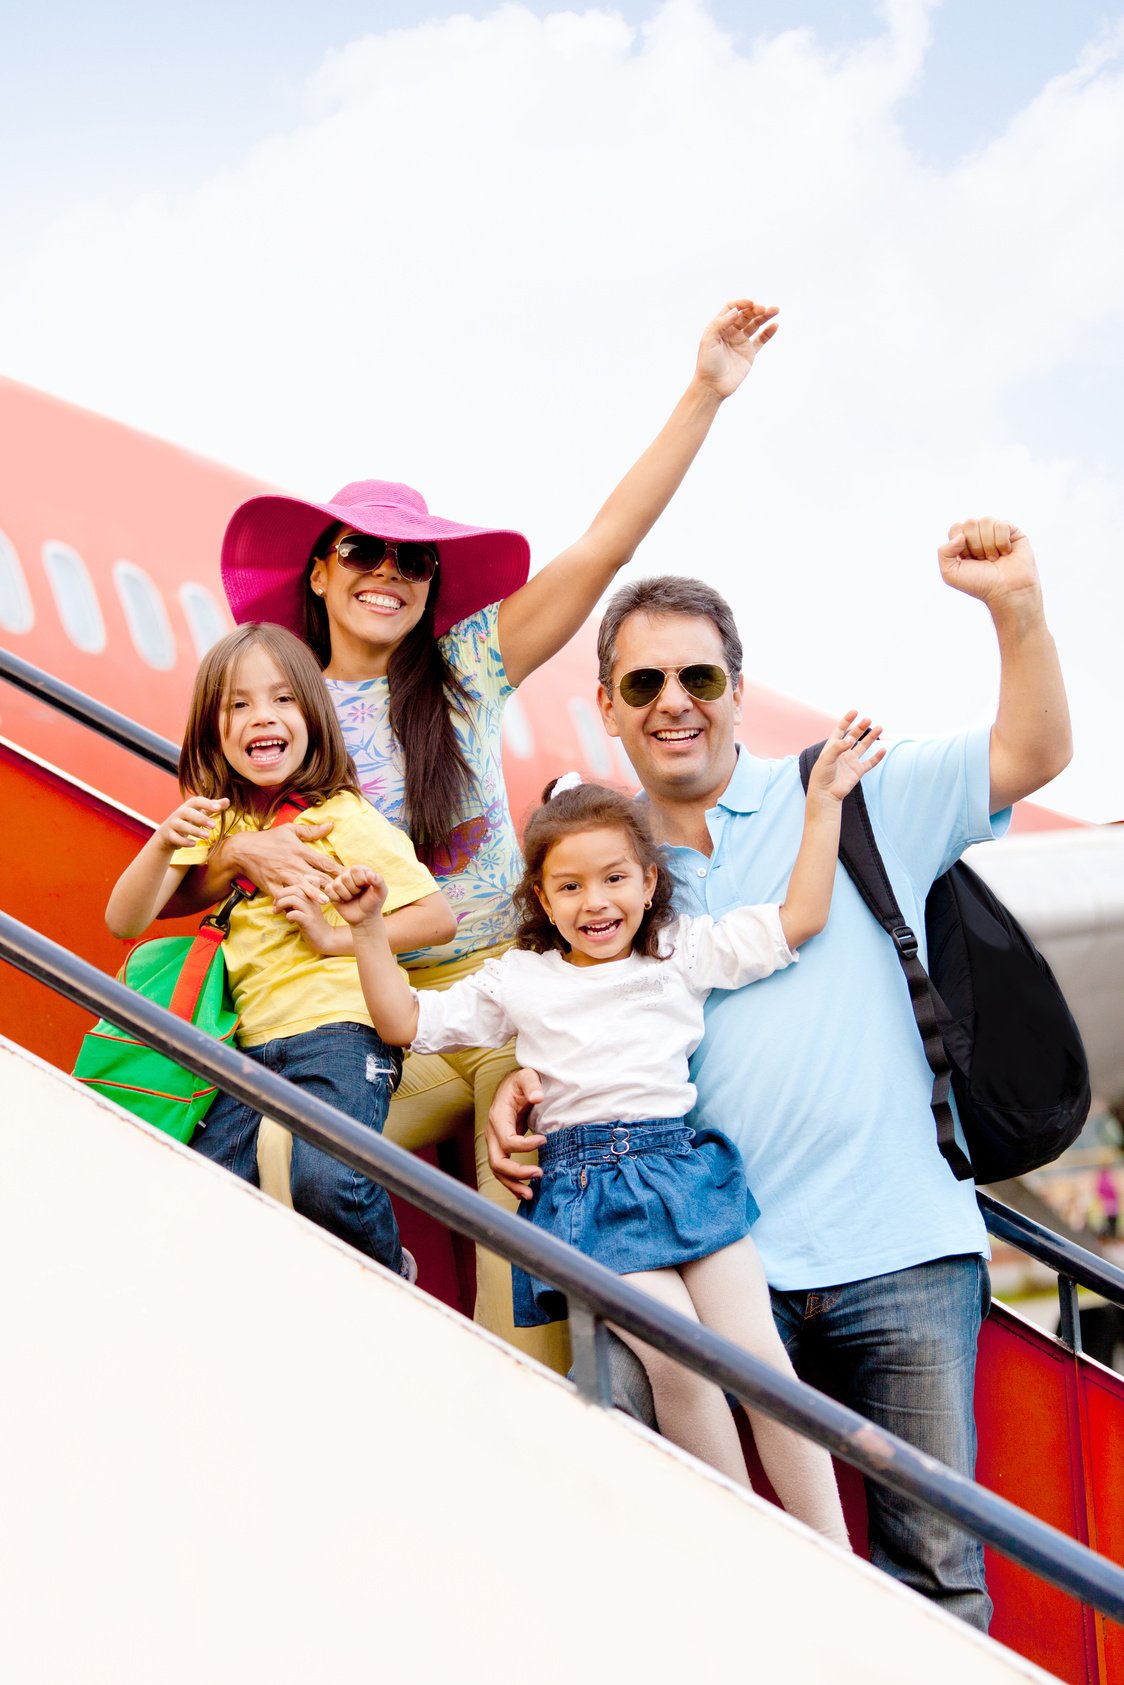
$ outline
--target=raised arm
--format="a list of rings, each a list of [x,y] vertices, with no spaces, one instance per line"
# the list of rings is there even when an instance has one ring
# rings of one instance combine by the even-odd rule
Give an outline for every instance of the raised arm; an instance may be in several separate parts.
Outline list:
[[[173,854],[180,848],[192,846],[206,839],[213,832],[215,817],[229,805],[225,799],[215,800],[202,797],[191,797],[181,804],[155,831],[117,881],[111,893],[105,914],[107,926],[112,934],[123,939],[131,939],[140,935],[170,900],[188,868],[171,864]]]
[[[437,890],[382,917],[389,947],[394,955],[435,947],[451,941],[456,933],[456,917],[443,893]],[[274,897],[275,909],[301,930],[305,940],[314,951],[327,956],[351,955],[355,952],[350,924],[328,924],[323,915],[323,890],[302,883],[293,886]]]
[[[391,951],[382,910],[387,894],[386,882],[370,867],[358,865],[343,870],[327,887],[327,894],[351,928],[362,989],[373,1027],[385,1043],[394,1046],[408,1046],[417,1034],[418,1003]]]
[[[508,678],[515,686],[562,648],[578,630],[670,501],[707,435],[721,403],[741,385],[760,348],[777,332],[776,309],[742,299],[733,301],[708,325],[700,344],[694,376],[664,428],[608,498],[585,534],[500,605],[498,624],[500,650]]]
[[[885,750],[875,747],[882,729],[851,711],[844,715],[825,743],[811,773],[805,803],[805,819],[800,847],[779,913],[788,946],[794,949],[823,929],[829,915],[839,844],[842,801],[861,778],[884,758]]]
[[[990,804],[993,814],[1037,790],[1064,769],[1073,754],[1068,704],[1056,648],[1045,620],[1041,588],[1030,540],[1017,527],[987,516],[955,524],[938,552],[942,576],[950,586],[984,602],[991,614],[999,645],[1001,669],[999,703],[990,741]]]

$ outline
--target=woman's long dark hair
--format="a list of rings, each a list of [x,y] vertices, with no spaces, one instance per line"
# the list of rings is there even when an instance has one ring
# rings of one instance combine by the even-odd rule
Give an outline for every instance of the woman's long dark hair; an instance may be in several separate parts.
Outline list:
[[[418,853],[429,861],[447,847],[454,828],[468,816],[465,810],[474,781],[456,733],[450,710],[465,711],[468,691],[444,657],[434,629],[441,576],[440,567],[431,582],[422,617],[391,654],[387,670],[390,726],[403,751],[405,816],[408,831]],[[331,656],[330,624],[324,599],[312,591],[309,579],[316,560],[324,558],[340,527],[329,528],[315,544],[306,575],[305,608],[306,640],[323,669]]]
[[[645,957],[662,958],[659,935],[677,918],[672,905],[674,887],[664,848],[654,840],[642,806],[619,791],[597,784],[583,784],[552,796],[556,779],[543,790],[542,805],[530,816],[524,839],[525,872],[512,898],[520,921],[513,946],[544,954],[554,949],[566,954],[570,950],[537,897],[536,887],[541,888],[546,858],[552,848],[565,837],[583,831],[608,829],[624,831],[636,860],[644,870],[653,865],[657,868],[656,886],[633,943],[633,951]]]

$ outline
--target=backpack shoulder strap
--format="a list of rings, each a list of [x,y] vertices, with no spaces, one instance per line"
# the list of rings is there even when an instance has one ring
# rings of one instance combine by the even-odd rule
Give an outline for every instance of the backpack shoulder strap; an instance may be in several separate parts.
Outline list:
[[[229,921],[234,910],[241,901],[251,899],[258,893],[258,887],[250,880],[242,875],[232,880],[231,888],[222,905],[204,919],[200,929],[217,928],[224,938],[229,932]],[[298,792],[290,792],[274,815],[267,829],[294,822],[310,805],[306,797]]]
[[[856,785],[842,803],[839,858],[867,907],[892,940],[907,983],[911,1005],[933,1080],[931,1103],[940,1151],[960,1180],[971,1176],[970,1164],[956,1138],[954,1120],[949,1100],[951,1070],[937,1013],[948,1016],[919,958],[917,936],[904,920],[879,851],[861,785]],[[799,758],[800,779],[806,792],[811,770],[823,746],[822,742],[803,750]]]

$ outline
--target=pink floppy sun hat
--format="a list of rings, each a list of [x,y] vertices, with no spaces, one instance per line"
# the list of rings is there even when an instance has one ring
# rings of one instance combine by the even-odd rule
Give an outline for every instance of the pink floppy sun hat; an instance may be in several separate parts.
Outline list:
[[[329,503],[314,504],[276,495],[257,496],[239,506],[227,526],[222,547],[220,575],[235,622],[270,621],[281,625],[304,638],[306,573],[315,544],[328,527],[339,522],[363,533],[395,541],[414,540],[436,545],[440,559],[435,624],[437,637],[487,605],[505,598],[527,581],[529,566],[528,540],[515,531],[471,527],[431,515],[421,494],[405,484],[370,480],[347,484]]]

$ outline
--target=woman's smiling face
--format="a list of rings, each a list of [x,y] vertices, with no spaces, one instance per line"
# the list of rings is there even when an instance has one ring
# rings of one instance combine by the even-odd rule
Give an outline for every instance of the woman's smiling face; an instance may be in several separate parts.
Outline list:
[[[412,582],[401,578],[392,549],[376,568],[361,573],[340,564],[334,546],[357,530],[345,526],[336,533],[330,551],[317,557],[309,576],[311,589],[324,600],[330,629],[331,658],[325,669],[326,677],[343,679],[368,678],[384,675],[393,652],[423,616],[433,581]]]

